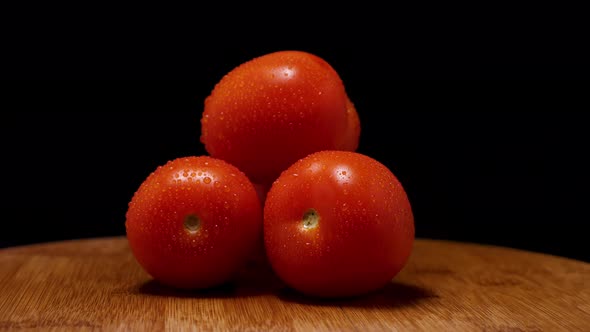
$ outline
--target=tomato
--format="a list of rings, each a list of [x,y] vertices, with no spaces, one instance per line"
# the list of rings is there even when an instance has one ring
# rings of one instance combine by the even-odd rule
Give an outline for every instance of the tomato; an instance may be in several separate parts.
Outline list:
[[[361,129],[360,122],[360,118],[358,114],[355,106],[353,102],[347,97],[346,103],[347,121],[347,130],[341,142],[338,146],[338,150],[353,151],[357,151],[360,139],[360,133]]]
[[[145,179],[131,199],[126,215],[126,233],[131,250],[140,265],[155,279],[162,283],[176,288],[191,289],[212,287],[230,281],[238,270],[243,267],[258,248],[262,239],[262,209],[255,188],[243,172],[227,162],[208,156],[189,156],[175,159],[158,168]]]
[[[253,182],[270,185],[279,175],[285,169],[297,160],[313,152],[322,150],[351,148],[355,146],[354,138],[350,138],[348,102],[348,97],[343,83],[338,73],[328,62],[318,56],[302,51],[287,50],[269,53],[249,60],[232,69],[217,83],[205,101],[201,121],[201,141],[209,155],[229,162],[245,172]],[[354,142],[344,143],[347,139]]]
[[[360,295],[381,289],[394,278],[405,265],[411,253],[415,234],[412,209],[406,193],[399,180],[385,165],[366,155],[348,151],[320,151],[309,155],[294,163],[279,176],[268,192],[264,208],[263,234],[267,257],[276,274],[290,287],[304,294],[320,297],[342,297]]]

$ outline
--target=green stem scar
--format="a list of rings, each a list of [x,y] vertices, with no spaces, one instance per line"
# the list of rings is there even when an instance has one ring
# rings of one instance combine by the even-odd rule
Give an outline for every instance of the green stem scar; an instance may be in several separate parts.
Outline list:
[[[187,231],[192,234],[196,233],[200,228],[201,224],[201,222],[199,218],[194,214],[190,214],[184,217],[184,226]]]
[[[304,214],[302,220],[303,228],[306,229],[312,229],[317,227],[319,223],[320,217],[316,210],[312,208],[309,208]]]

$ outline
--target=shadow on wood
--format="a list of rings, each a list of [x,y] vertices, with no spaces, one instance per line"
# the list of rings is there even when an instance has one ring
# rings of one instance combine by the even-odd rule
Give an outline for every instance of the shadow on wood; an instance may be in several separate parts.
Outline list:
[[[290,288],[285,288],[276,295],[283,301],[309,305],[349,307],[376,308],[387,308],[409,306],[417,305],[419,302],[431,300],[439,297],[432,290],[402,283],[397,282],[393,282],[388,284],[383,288],[364,295],[342,298],[333,299],[312,297],[298,292]]]
[[[205,289],[192,290],[180,289],[174,288],[163,284],[156,280],[152,279],[136,287],[135,286],[131,293],[137,293],[143,295],[180,298],[232,298],[236,296],[236,285],[232,283],[226,283],[218,286]]]
[[[191,290],[177,289],[163,284],[153,279],[144,282],[130,289],[131,293],[153,296],[184,298],[239,298],[271,295],[286,303],[297,303],[307,305],[332,306],[346,306],[370,308],[388,308],[415,305],[422,301],[439,297],[432,290],[396,281],[388,284],[383,288],[364,295],[335,299],[313,297],[299,292],[289,287],[281,281],[266,262],[254,261],[249,264],[231,281],[215,287],[197,290]]]
[[[285,286],[279,278],[274,273],[268,264],[264,261],[259,260],[249,261],[248,265],[237,274],[234,279],[218,286],[205,289],[189,290],[174,288],[163,284],[154,279],[149,280],[133,287],[130,292],[146,295],[183,298],[225,298],[248,297],[275,294],[282,290]]]

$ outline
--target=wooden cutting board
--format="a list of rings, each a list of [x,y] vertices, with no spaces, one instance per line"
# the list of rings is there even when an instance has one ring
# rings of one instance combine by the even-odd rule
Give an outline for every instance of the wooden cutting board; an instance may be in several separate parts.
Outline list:
[[[252,262],[235,283],[207,291],[186,292],[169,289],[152,280],[135,261],[123,236],[30,245],[0,250],[0,330],[101,330],[154,331],[175,330],[214,331],[590,331],[590,264],[569,259],[501,247],[423,239],[417,240],[410,260],[402,272],[382,291],[354,299],[317,301],[301,296],[285,287],[262,261]]]

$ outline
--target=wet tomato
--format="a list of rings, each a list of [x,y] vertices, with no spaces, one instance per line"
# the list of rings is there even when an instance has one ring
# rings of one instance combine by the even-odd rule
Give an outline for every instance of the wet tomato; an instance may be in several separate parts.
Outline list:
[[[191,289],[212,287],[230,281],[258,249],[262,238],[262,209],[256,190],[244,173],[234,166],[224,161],[207,156],[192,156],[175,159],[158,168],[145,179],[131,199],[126,216],[126,233],[131,250],[140,265],[155,279],[166,285],[178,288]]]
[[[304,51],[289,50],[269,53],[244,62],[227,73],[215,86],[206,99],[201,119],[201,141],[209,155],[228,161],[246,173],[253,182],[270,185],[282,171],[297,160],[313,152],[321,150],[355,150],[358,143],[356,111],[350,102],[343,83],[338,73],[326,60]]]
[[[354,103],[347,97],[346,103],[347,119],[347,130],[341,142],[338,146],[338,150],[351,151],[357,151],[360,141],[360,133],[361,131],[360,118],[356,110]]]
[[[405,265],[411,253],[414,239],[414,218],[409,200],[402,185],[390,169],[373,158],[356,152],[340,151],[320,151],[304,157],[287,168],[272,185],[267,195],[264,210],[263,232],[267,257],[275,272],[289,287],[308,295],[322,297],[340,297],[360,295],[382,288],[394,278]]]

